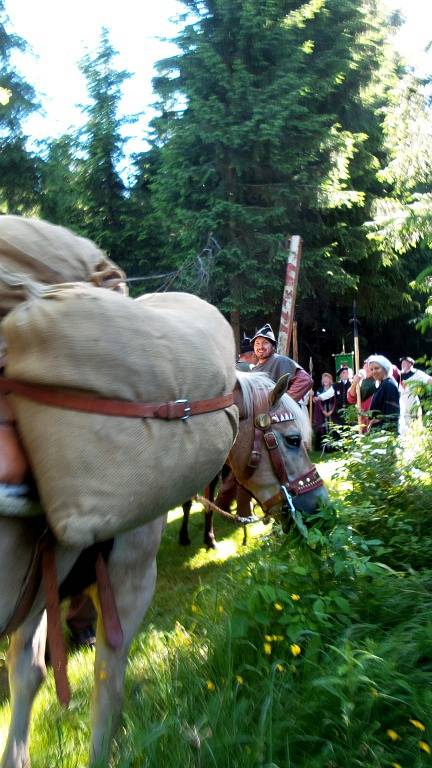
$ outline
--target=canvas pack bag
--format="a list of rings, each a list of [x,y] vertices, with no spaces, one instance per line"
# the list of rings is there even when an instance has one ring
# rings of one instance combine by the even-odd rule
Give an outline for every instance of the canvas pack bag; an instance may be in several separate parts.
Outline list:
[[[232,329],[217,309],[194,296],[182,293],[150,294],[136,300],[106,290],[80,284],[49,288],[42,296],[22,304],[7,315],[2,324],[8,351],[6,374],[10,379],[127,401],[161,402],[182,399],[195,401],[232,393],[235,382],[235,351]],[[238,415],[235,406],[183,420],[132,418],[87,413],[39,404],[21,396],[11,396],[19,429],[48,519],[58,539],[68,545],[85,547],[152,520],[190,497],[213,478],[225,460],[236,436]]]
[[[100,286],[117,288],[125,292],[124,282],[125,276],[121,269],[113,262],[91,241],[77,235],[65,228],[41,220],[11,215],[0,215],[0,319],[21,302],[27,299],[27,294],[24,288],[20,287],[20,277],[48,285],[77,281],[87,281]],[[10,279],[11,274],[16,275],[15,286]],[[9,277],[7,282],[3,280],[4,276]]]

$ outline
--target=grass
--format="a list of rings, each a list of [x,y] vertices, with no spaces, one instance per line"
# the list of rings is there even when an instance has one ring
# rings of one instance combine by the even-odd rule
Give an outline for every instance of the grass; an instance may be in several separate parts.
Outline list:
[[[193,505],[190,520],[190,536],[193,542],[190,547],[179,547],[178,537],[182,514],[181,507],[169,513],[168,523],[158,557],[158,577],[156,594],[145,623],[146,628],[133,645],[128,673],[127,698],[133,701],[136,691],[142,691],[147,679],[157,665],[157,660],[166,658],[165,649],[168,638],[173,637],[175,643],[180,642],[182,633],[178,625],[190,611],[194,595],[205,584],[217,593],[221,570],[228,574],[237,560],[246,564],[261,540],[272,528],[259,523],[249,527],[247,546],[242,546],[243,530],[222,518],[216,519],[215,524],[218,546],[216,550],[206,550],[203,544],[203,515],[201,505]],[[48,765],[76,768],[85,764],[88,747],[89,731],[88,722],[93,670],[93,652],[81,651],[70,655],[68,671],[73,696],[69,709],[65,711],[57,704],[51,670],[35,701],[32,719],[31,741],[32,765],[36,768],[44,768]],[[10,713],[6,692],[5,651],[0,656],[0,672],[3,682],[3,699],[0,711],[0,754],[5,744]],[[148,658],[149,648],[153,650],[153,658]]]
[[[297,534],[282,535],[277,525],[267,527],[260,523],[249,527],[247,546],[241,546],[243,531],[219,517],[215,522],[218,550],[206,551],[202,545],[203,519],[196,506],[191,517],[191,548],[182,548],[177,544],[181,510],[171,512],[158,559],[158,582],[155,598],[146,621],[131,648],[123,721],[114,745],[112,765],[116,768],[214,768],[388,768],[422,768],[432,764],[432,570],[409,567],[394,571],[384,560],[391,562],[391,542],[384,547],[379,538],[379,505],[388,490],[382,477],[384,492],[379,494],[380,477],[374,489],[374,537],[366,535],[370,501],[360,507],[362,476],[368,478],[367,458],[361,457],[355,482],[345,491],[342,470],[347,457],[333,454],[320,462],[319,470],[336,498],[348,496],[356,501],[355,511],[341,501],[325,510],[320,521],[310,533],[308,545]],[[88,703],[91,690],[92,652],[78,652],[73,655],[69,666],[73,697],[71,708],[63,713],[56,702],[51,675],[36,699],[30,745],[34,767],[80,768],[85,765],[89,735]],[[406,537],[414,554],[421,550],[420,527]],[[411,506],[419,504],[427,489],[408,487]],[[0,714],[0,740],[5,736],[9,707],[4,701]],[[399,495],[388,499],[385,522],[392,518],[390,503],[398,503]],[[366,533],[360,533],[350,525],[353,512]],[[403,525],[403,513],[394,507],[394,515]],[[399,552],[402,540],[397,527]]]

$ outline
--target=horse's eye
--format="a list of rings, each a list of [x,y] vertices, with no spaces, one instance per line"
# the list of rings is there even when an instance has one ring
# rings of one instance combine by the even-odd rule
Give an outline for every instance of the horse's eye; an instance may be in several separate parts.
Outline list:
[[[290,435],[284,436],[284,440],[287,446],[291,448],[299,448],[301,443],[301,436],[297,434],[298,435]]]

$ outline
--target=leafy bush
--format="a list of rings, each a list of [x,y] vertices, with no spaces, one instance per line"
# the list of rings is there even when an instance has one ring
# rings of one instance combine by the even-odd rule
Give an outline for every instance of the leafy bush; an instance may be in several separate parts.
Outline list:
[[[430,567],[432,555],[432,532],[431,521],[432,499],[432,478],[430,468],[430,457],[432,453],[432,436],[429,430],[414,426],[405,438],[399,439],[393,434],[379,430],[363,436],[353,429],[347,431],[344,440],[345,449],[344,460],[336,474],[342,489],[339,495],[343,502],[345,519],[359,535],[382,540],[384,548],[382,555],[385,562],[396,568],[417,569]]]

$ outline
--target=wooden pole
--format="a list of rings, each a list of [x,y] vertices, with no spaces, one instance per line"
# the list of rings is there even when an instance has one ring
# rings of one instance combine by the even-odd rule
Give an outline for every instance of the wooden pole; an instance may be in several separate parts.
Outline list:
[[[350,322],[353,324],[354,352],[354,373],[358,375],[360,368],[359,344],[358,333],[358,320],[356,314],[356,303],[354,299],[353,304],[353,317]],[[361,397],[360,386],[359,382],[356,386],[357,409],[359,414],[358,419],[358,424],[361,432],[365,429],[361,417]]]
[[[313,421],[313,397],[314,393],[312,389],[312,394],[310,394],[309,399],[309,417],[311,425],[312,425]],[[309,371],[311,378],[313,375],[313,361],[311,356],[310,355],[309,362]]]
[[[288,251],[284,290],[283,293],[281,315],[277,349],[279,354],[287,355],[289,352],[291,337],[293,330],[295,303],[302,248],[302,240],[298,234],[291,237],[286,245]]]
[[[293,351],[292,353],[294,362],[298,362],[298,347],[297,326],[297,321],[293,321],[292,328],[292,346]]]

